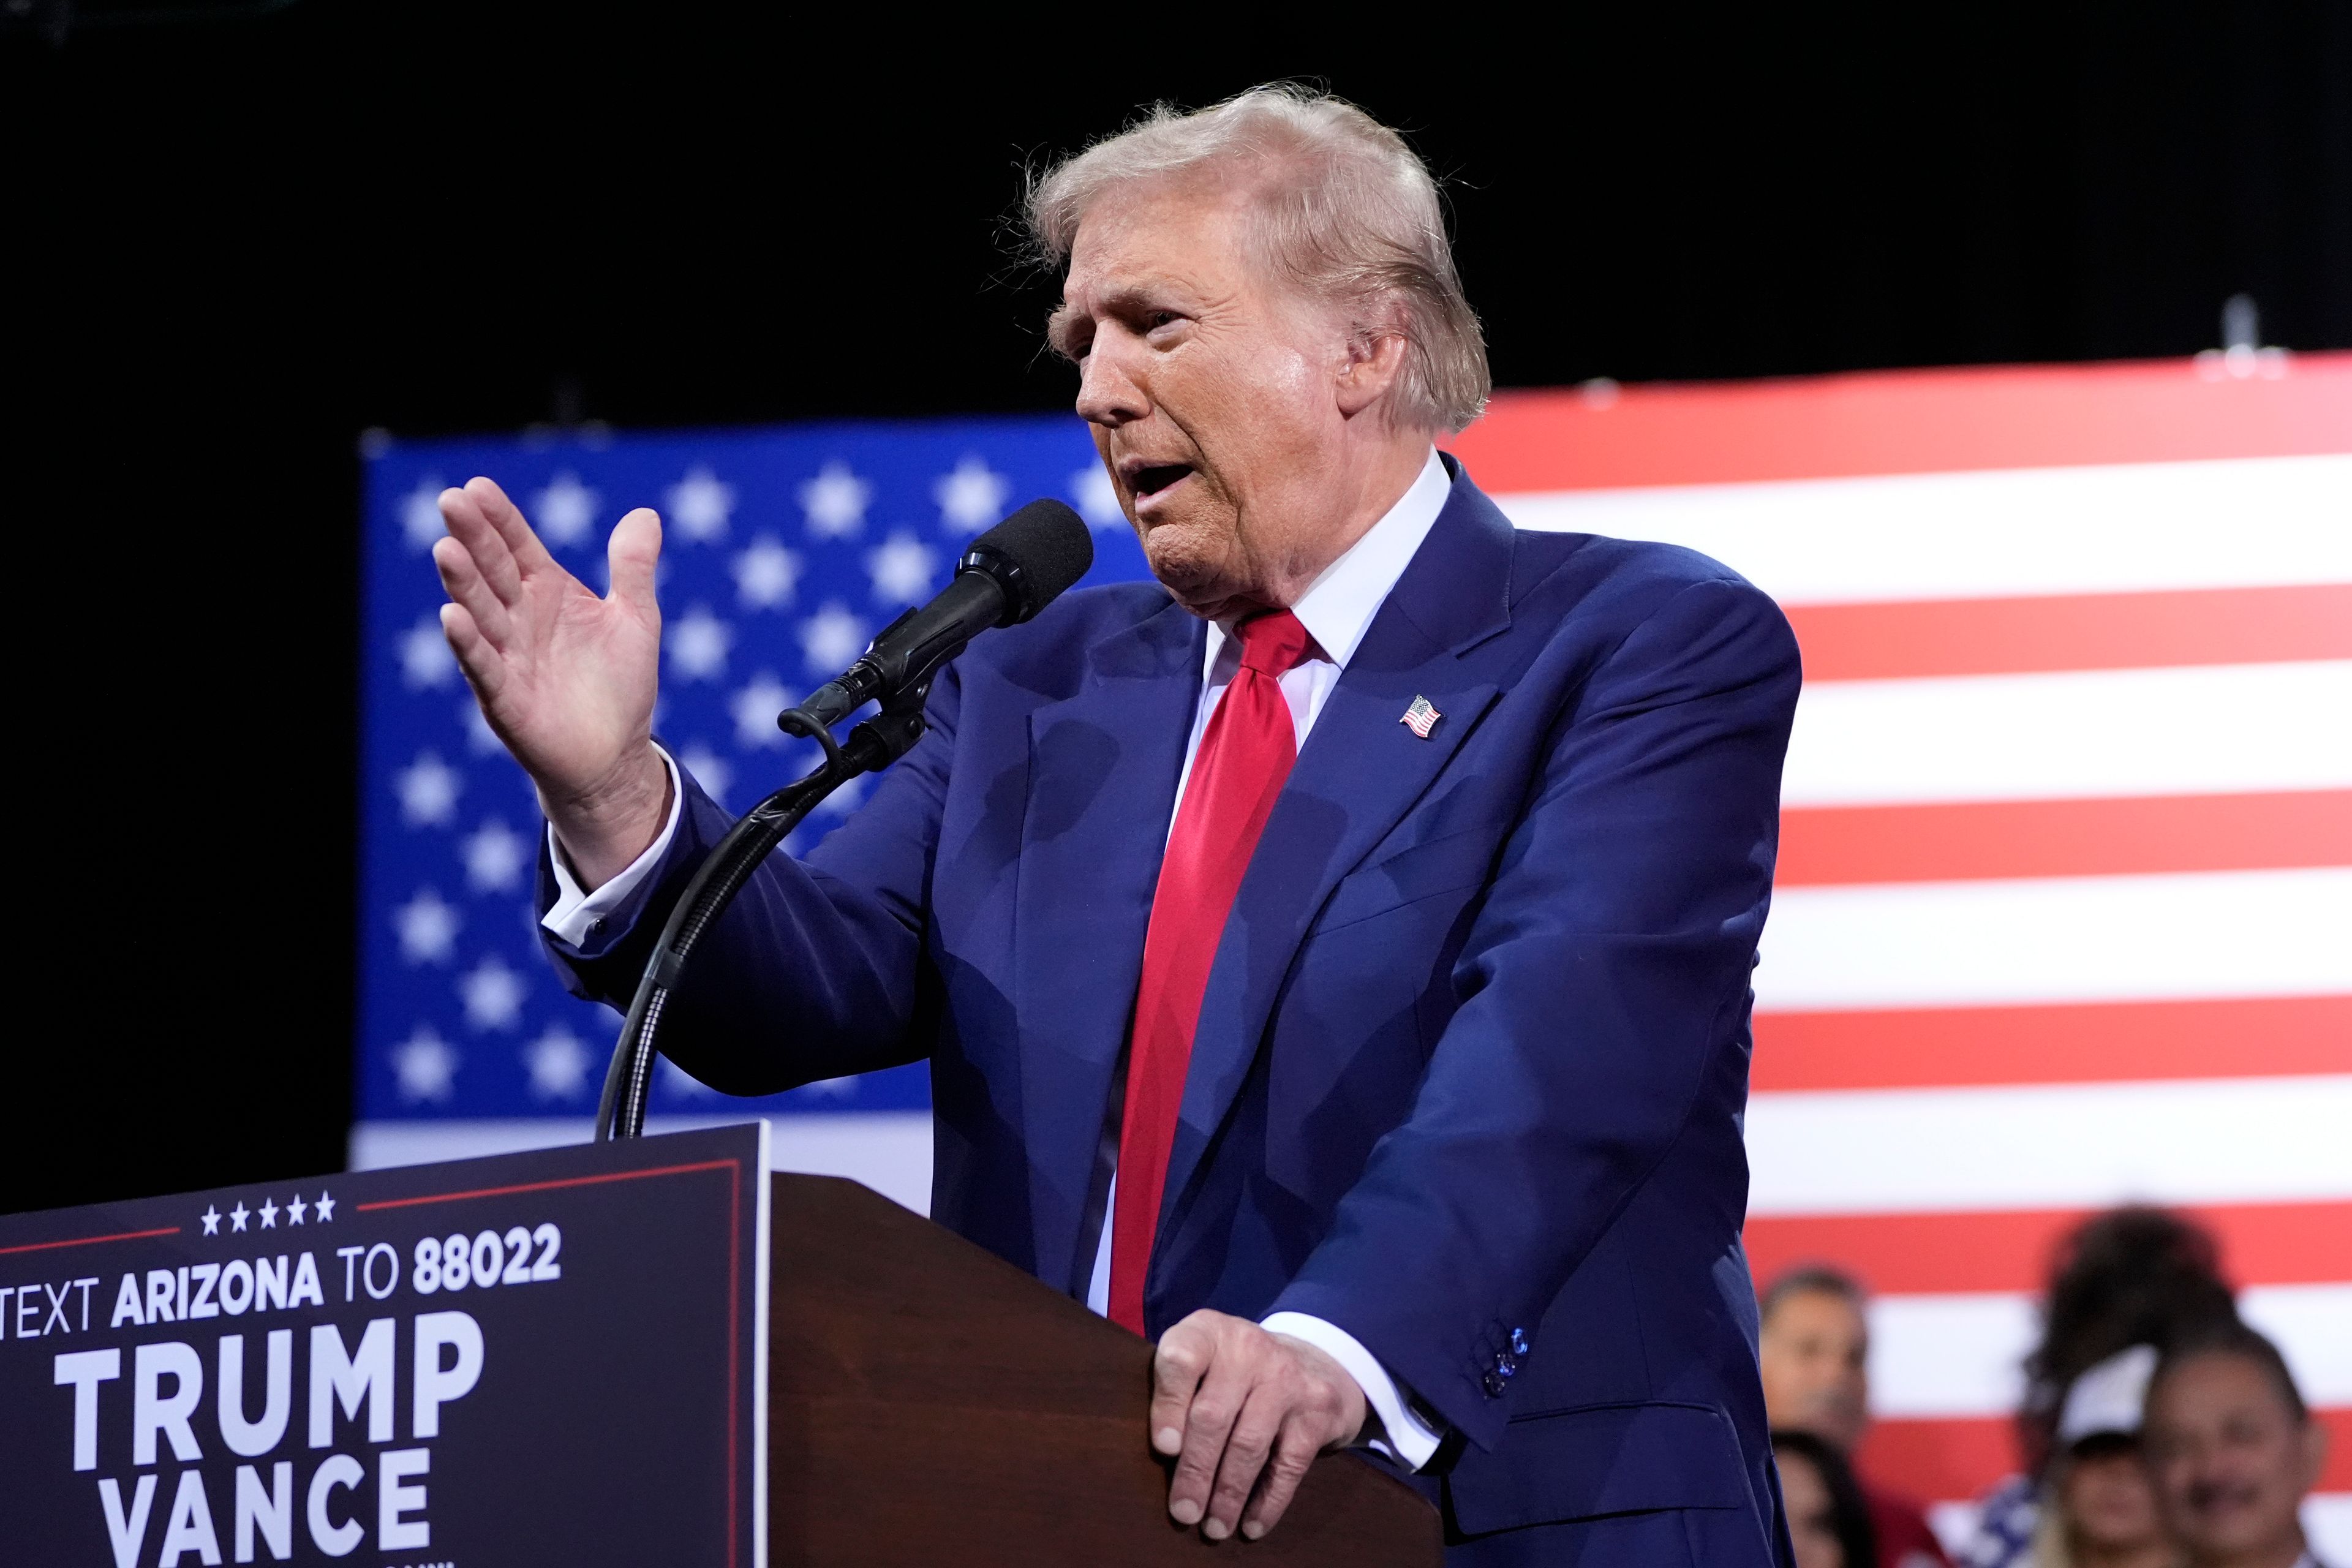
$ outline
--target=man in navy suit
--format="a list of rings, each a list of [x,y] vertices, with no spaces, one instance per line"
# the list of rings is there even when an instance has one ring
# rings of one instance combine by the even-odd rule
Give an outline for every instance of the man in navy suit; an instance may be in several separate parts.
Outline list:
[[[1159,1342],[1149,1439],[1173,1460],[1169,1511],[1213,1539],[1271,1529],[1317,1453],[1353,1447],[1406,1476],[1441,1508],[1457,1563],[1786,1563],[1741,1232],[1750,973],[1769,895],[1780,766],[1799,683],[1795,644],[1775,606],[1726,567],[1675,548],[1516,530],[1432,440],[1476,416],[1487,388],[1483,345],[1452,266],[1433,182],[1402,141],[1346,103],[1293,89],[1262,89],[1192,116],[1165,110],[1057,168],[1031,194],[1032,227],[1066,281],[1051,334],[1158,582],[1072,592],[1027,625],[982,637],[940,678],[919,748],[805,860],[772,858],[705,940],[673,1003],[665,1044],[703,1082],[746,1094],[928,1058],[933,1068],[936,1219]],[[551,954],[579,994],[625,1000],[667,910],[729,819],[650,739],[658,641],[656,516],[633,511],[612,536],[612,594],[600,600],[553,562],[497,487],[481,479],[444,496],[444,626],[491,723],[535,779],[551,827],[541,883]]]

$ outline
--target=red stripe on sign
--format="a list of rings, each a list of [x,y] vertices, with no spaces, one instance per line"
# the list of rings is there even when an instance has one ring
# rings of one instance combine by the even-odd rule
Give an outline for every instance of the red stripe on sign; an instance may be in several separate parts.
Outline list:
[[[1742,1238],[1759,1288],[1801,1263],[1828,1263],[1852,1273],[1874,1292],[1898,1294],[2042,1290],[2059,1242],[2095,1211],[2072,1209],[2011,1212],[1749,1217]],[[2178,1210],[2207,1226],[2220,1243],[2225,1274],[2237,1286],[2326,1283],[2352,1279],[2352,1201],[2200,1206]]]
[[[1759,1092],[2252,1077],[2352,1071],[2352,995],[2340,995],[1756,1015],[1751,1087]]]
[[[1786,809],[1782,814],[1776,884],[1796,886],[2158,873],[2352,865],[2352,789],[2252,794]]]
[[[2276,379],[2206,379],[2192,362],[1893,372],[1742,384],[1635,385],[1596,395],[1588,388],[1498,392],[1480,421],[1447,444],[1489,495],[1590,489],[2332,453],[2352,450],[2352,352],[2293,356]]]
[[[2352,657],[2352,584],[2327,584],[2074,595],[1800,605],[1786,611],[1800,642],[1807,681],[2250,663]]]
[[[1873,1481],[1927,1500],[1973,1500],[2018,1469],[2020,1461],[2011,1423],[2000,1417],[1884,1421],[1874,1424],[1856,1454],[1857,1467]],[[2352,1489],[2352,1410],[2334,1406],[2312,1412],[2329,1433],[2328,1454],[2315,1490],[2333,1493]]]

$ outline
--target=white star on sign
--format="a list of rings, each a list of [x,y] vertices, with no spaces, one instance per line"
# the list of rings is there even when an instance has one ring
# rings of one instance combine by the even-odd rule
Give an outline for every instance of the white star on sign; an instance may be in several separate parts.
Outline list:
[[[400,798],[403,817],[412,826],[444,825],[449,820],[464,782],[460,774],[442,762],[435,752],[428,750],[420,752],[411,765],[394,775],[394,788]]]
[[[809,667],[829,677],[846,668],[866,647],[871,635],[865,621],[838,603],[829,603],[802,623],[798,635]]]
[[[247,1228],[247,1222],[250,1213],[240,1200],[229,1214],[233,1232],[244,1232]]]
[[[445,1100],[450,1097],[453,1078],[458,1064],[458,1055],[428,1026],[420,1025],[408,1040],[392,1051],[400,1096],[405,1101]]]
[[[476,832],[461,841],[460,851],[467,867],[468,884],[478,892],[509,892],[516,888],[535,847],[532,842],[497,817],[486,821]]]
[[[437,477],[426,477],[400,501],[404,539],[412,550],[422,552],[430,549],[446,532],[446,527],[437,505],[437,498],[444,487]]]
[[[590,1059],[588,1050],[577,1037],[559,1023],[523,1049],[534,1097],[542,1100],[572,1100],[583,1093]]]
[[[733,780],[733,770],[730,764],[707,746],[696,742],[677,753],[676,762],[716,801],[723,806]],[[775,709],[768,710],[767,725],[770,732],[773,732],[772,716],[784,705],[780,702]]]
[[[215,1206],[209,1205],[207,1210],[199,1217],[203,1224],[203,1234],[207,1237],[216,1236],[218,1229],[218,1226],[221,1216]]]
[[[938,561],[937,553],[912,535],[902,531],[894,534],[885,544],[866,553],[866,562],[877,599],[889,605],[913,604],[929,595]]]
[[[799,557],[771,535],[761,535],[750,548],[735,556],[731,566],[741,603],[751,609],[772,608],[789,603],[796,591],[802,563]]]
[[[730,626],[711,614],[705,606],[698,605],[670,625],[665,637],[674,671],[688,680],[713,679],[722,673],[735,636]]]
[[[486,955],[475,968],[458,979],[457,987],[470,1027],[479,1030],[501,1030],[515,1026],[528,986],[524,979],[494,953]]]
[[[679,533],[688,540],[698,542],[714,542],[725,536],[737,495],[733,487],[719,479],[708,466],[698,465],[667,492],[666,500]]]
[[[398,638],[404,684],[412,690],[442,687],[458,673],[457,661],[441,629],[437,615],[428,614]]]
[[[782,745],[787,738],[776,726],[777,714],[793,703],[793,694],[780,683],[772,673],[762,670],[730,697],[729,706],[735,722],[737,745],[747,748],[774,748]]]
[[[1120,507],[1115,487],[1109,474],[1100,463],[1094,463],[1073,474],[1070,479],[1070,495],[1076,507],[1090,526],[1100,529],[1125,526],[1128,521]]]
[[[425,887],[409,900],[394,910],[394,920],[404,961],[412,964],[441,962],[446,958],[464,919],[458,909],[444,900],[434,889]]]
[[[259,1211],[261,1228],[276,1228],[276,1217],[279,1210],[272,1199],[265,1196],[265,1201]]]
[[[835,538],[853,535],[862,529],[865,512],[872,499],[872,486],[855,474],[845,463],[835,460],[825,463],[815,477],[799,486],[798,496],[805,514],[807,531],[815,538]]]
[[[303,1225],[307,1207],[306,1203],[296,1194],[286,1207],[289,1216],[289,1225],[299,1226]]]
[[[590,535],[600,500],[599,492],[582,484],[574,474],[567,470],[557,474],[547,489],[539,491],[534,499],[532,520],[537,531],[549,544],[561,547],[578,545]]]
[[[951,472],[936,480],[932,492],[940,509],[945,525],[957,531],[974,534],[999,521],[1012,485],[1005,477],[990,469],[978,455],[967,455]]]
[[[316,1217],[320,1223],[331,1222],[335,1203],[331,1194],[322,1190],[315,1206]]]

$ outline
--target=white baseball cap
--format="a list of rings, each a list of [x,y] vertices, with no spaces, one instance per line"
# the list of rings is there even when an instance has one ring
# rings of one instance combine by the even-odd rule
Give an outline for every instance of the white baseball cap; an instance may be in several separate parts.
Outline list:
[[[2141,1426],[2147,1390],[2159,1360],[2154,1346],[2143,1344],[2129,1348],[2085,1370],[2070,1386],[2062,1409],[2056,1435],[2061,1447],[2068,1447],[2091,1437],[2107,1435],[2135,1436]]]

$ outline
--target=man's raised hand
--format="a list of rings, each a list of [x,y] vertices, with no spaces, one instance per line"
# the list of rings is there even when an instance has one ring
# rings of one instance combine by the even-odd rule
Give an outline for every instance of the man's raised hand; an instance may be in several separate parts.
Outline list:
[[[1184,1525],[1199,1522],[1210,1540],[1223,1540],[1238,1526],[1251,1540],[1262,1536],[1279,1521],[1317,1454],[1356,1441],[1367,1419],[1367,1403],[1356,1382],[1332,1356],[1301,1340],[1270,1332],[1246,1320],[1202,1309],[1178,1322],[1158,1342],[1153,1366],[1154,1392],[1149,1420],[1154,1449],[1176,1458],[1169,1497],[1170,1515]]]
[[[434,562],[450,601],[440,612],[443,629],[490,726],[533,779],[545,812],[582,881],[592,889],[622,870],[653,841],[667,814],[667,773],[650,742],[650,721],[657,684],[661,619],[654,588],[661,524],[651,509],[633,510],[614,528],[607,549],[613,591],[601,598],[555,560],[499,485],[478,477],[438,498],[448,536],[434,545]]]

